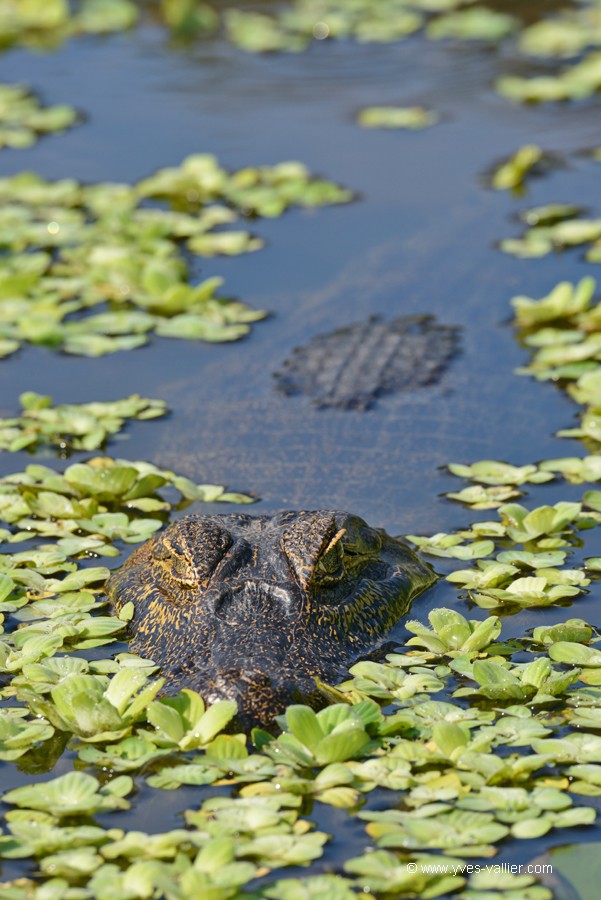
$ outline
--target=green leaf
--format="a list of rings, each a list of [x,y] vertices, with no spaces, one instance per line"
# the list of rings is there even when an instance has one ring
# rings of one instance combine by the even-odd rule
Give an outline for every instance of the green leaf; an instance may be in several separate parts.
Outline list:
[[[217,734],[222,731],[235,715],[237,711],[237,705],[235,701],[222,700],[215,703],[208,708],[195,725],[194,738],[203,744],[207,744],[214,739]],[[186,749],[186,745],[182,744],[182,749]]]
[[[601,862],[598,851],[599,843],[593,842],[588,842],[554,848],[537,858],[536,864],[553,866],[553,871],[558,873],[563,883],[567,883],[569,890],[579,897],[595,896],[597,889],[598,880],[601,876]]]
[[[527,176],[543,158],[543,151],[536,145],[524,145],[510,158],[496,169],[491,180],[491,185],[498,190],[514,190],[522,185]]]
[[[419,130],[426,128],[438,122],[439,118],[438,114],[418,106],[410,107],[381,106],[365,107],[357,114],[357,121],[364,128],[379,128]]]
[[[293,735],[313,753],[324,737],[324,733],[319,723],[319,721],[314,711],[308,707],[298,705],[288,706],[286,714],[286,720],[287,726]]]
[[[24,808],[49,812],[58,817],[84,814],[89,815],[98,811],[118,808],[127,809],[130,804],[122,798],[123,794],[129,793],[133,786],[132,780],[124,776],[114,780],[120,782],[116,794],[110,792],[110,781],[105,788],[101,789],[98,780],[87,774],[79,772],[72,772],[45,783],[40,783],[15,789],[4,794],[3,801]]]

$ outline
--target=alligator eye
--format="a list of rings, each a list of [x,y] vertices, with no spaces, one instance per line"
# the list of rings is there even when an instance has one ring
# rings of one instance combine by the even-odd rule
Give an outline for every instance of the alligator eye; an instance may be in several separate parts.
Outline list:
[[[325,586],[329,583],[337,583],[344,575],[344,560],[345,550],[342,542],[342,538],[345,533],[344,529],[340,529],[334,536],[318,558],[312,576],[312,582],[315,584],[320,584]]]
[[[190,544],[190,551],[197,579],[201,584],[206,585],[216,568],[232,545],[233,541],[230,533],[211,522],[204,521],[202,525],[193,535]]]
[[[160,541],[152,550],[152,557],[159,565],[164,575],[169,581],[174,580],[183,587],[196,587],[198,584],[198,578],[192,561],[181,554],[181,549],[174,547],[165,541]]]
[[[197,574],[194,568],[187,559],[180,557],[172,556],[169,562],[171,573],[176,580],[187,587],[195,587],[198,582]]]
[[[185,588],[199,588],[207,585],[212,574],[232,543],[230,534],[205,517],[199,516],[185,519],[175,523],[163,533],[152,548],[152,557],[160,566],[167,582],[175,582]]]
[[[303,590],[307,589],[314,579],[316,566],[319,560],[327,556],[327,551],[332,545],[333,538],[338,532],[333,514],[327,513],[305,513],[293,516],[291,523],[285,522],[286,526],[281,539],[281,545],[296,579]],[[331,564],[333,572],[335,567],[334,558],[323,562],[326,568]]]
[[[350,584],[362,574],[369,565],[378,559],[382,545],[381,535],[375,530],[370,528],[361,518],[353,516],[338,517],[334,527],[330,530],[326,540],[319,551],[310,580],[313,587],[325,589],[334,588],[346,583]]]
[[[349,518],[345,525],[346,534],[344,542],[345,550],[347,554],[365,557],[375,556],[380,553],[382,546],[382,539],[380,534],[375,530],[366,525],[362,520],[357,518],[353,519]]]

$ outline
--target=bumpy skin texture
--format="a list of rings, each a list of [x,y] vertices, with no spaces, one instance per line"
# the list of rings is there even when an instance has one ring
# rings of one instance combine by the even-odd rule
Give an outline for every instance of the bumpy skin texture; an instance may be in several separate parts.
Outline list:
[[[339,680],[353,662],[375,650],[393,624],[408,610],[413,599],[435,581],[435,574],[405,544],[344,511],[281,512],[273,517],[241,515],[190,516],[177,521],[138,549],[110,579],[107,590],[117,611],[130,600],[134,605],[131,649],[160,664],[171,691],[189,687],[201,693],[207,702],[231,698],[238,702],[239,722],[244,726],[266,725],[291,702],[316,699],[315,677],[331,682]]]
[[[307,344],[297,348],[274,375],[277,387],[286,394],[307,394],[318,407],[335,407],[345,409],[366,409],[373,405],[378,397],[387,394],[411,390],[434,383],[439,379],[458,349],[458,328],[439,324],[429,315],[399,316],[388,323],[372,316],[367,322],[359,323],[314,338]]]

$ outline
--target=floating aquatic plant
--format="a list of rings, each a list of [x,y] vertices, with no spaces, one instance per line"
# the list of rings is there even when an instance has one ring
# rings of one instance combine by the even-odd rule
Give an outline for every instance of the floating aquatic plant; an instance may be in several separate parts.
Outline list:
[[[520,373],[532,375],[539,380],[552,380],[563,385],[574,400],[585,407],[579,427],[560,430],[558,435],[568,437],[581,437],[596,450],[601,442],[601,378],[599,334],[601,326],[601,303],[594,300],[596,281],[588,276],[575,285],[565,282],[558,284],[547,296],[537,299],[519,296],[513,299],[516,323],[525,344],[535,350],[529,365],[520,369]],[[594,454],[583,459],[570,458],[548,461],[538,468],[560,473],[573,482],[597,481],[601,471],[599,458]]]
[[[115,809],[127,809],[131,805],[124,798],[133,790],[133,780],[127,776],[120,776],[103,786],[91,775],[80,772],[72,772],[47,782],[26,786],[3,793],[3,802],[32,810],[37,810],[51,814],[55,819],[80,814],[89,815],[99,811]]]
[[[23,755],[39,742],[45,741],[52,737],[55,729],[45,720],[38,718],[28,718],[26,710],[21,708],[0,710],[0,761],[13,761]]]
[[[531,225],[520,238],[509,238],[502,240],[499,244],[500,249],[509,254],[523,258],[544,256],[554,251],[559,251],[579,246],[590,245],[586,253],[586,259],[590,262],[601,262],[601,219],[590,219],[579,217],[579,209],[566,204],[556,204],[546,208],[527,210],[521,215],[525,222]]]
[[[94,547],[78,541],[82,534],[109,546],[115,539],[134,544],[147,539],[162,526],[164,514],[174,508],[174,503],[160,495],[160,489],[172,487],[186,500],[252,503],[252,498],[241,494],[229,493],[221,486],[195,483],[168,470],[162,470],[148,463],[97,457],[82,463],[76,463],[66,468],[63,475],[45,466],[29,464],[26,470],[0,479],[0,511],[9,528],[0,530],[0,538],[11,543],[18,543],[36,536],[44,538],[74,538],[75,542],[69,548],[72,552],[83,553]]]
[[[466,9],[460,9],[441,15],[429,22],[426,28],[426,36],[431,39],[448,39],[486,41],[496,43],[509,35],[518,28],[520,22],[512,16],[483,7],[471,7]]]
[[[448,38],[497,42],[515,30],[518,23],[513,17],[484,8],[461,10],[471,0],[413,0],[409,3],[404,0],[354,0],[353,4],[341,0],[296,0],[274,15],[235,9],[227,10],[225,14],[226,33],[233,43],[250,52],[297,52],[305,49],[313,40],[338,39],[352,39],[362,42],[388,43],[398,41],[424,28],[427,37],[434,39]]]
[[[542,75],[529,77],[505,76],[497,80],[497,89],[502,95],[511,100],[524,103],[537,103],[581,99],[596,93],[601,87],[601,54],[597,52],[589,54],[579,62],[571,66],[564,66],[558,75]]]
[[[0,48],[17,44],[35,48],[51,48],[74,36],[89,34],[103,34],[127,30],[139,22],[143,6],[133,0],[80,0],[72,5],[63,0],[4,0],[0,14]],[[218,23],[218,17],[212,6],[200,0],[153,0],[149,5],[159,15],[174,34],[184,38],[214,31]]]
[[[519,48],[526,56],[560,60],[561,66],[557,73],[537,75],[528,77],[506,76],[498,80],[497,88],[505,96],[514,101],[532,103],[578,99],[594,94],[601,86],[601,57],[597,50],[601,43],[601,24],[597,2],[586,0],[575,8],[560,9],[553,14],[522,29],[519,38]]]
[[[526,179],[540,164],[544,157],[543,150],[537,145],[529,144],[521,147],[507,160],[498,166],[492,174],[490,181],[492,187],[498,190],[510,190],[517,191],[523,188]]]
[[[110,436],[120,432],[126,419],[146,420],[163,416],[168,411],[163,401],[144,398],[137,395],[115,401],[54,405],[51,396],[41,395],[31,391],[21,394],[22,415],[0,420],[0,449],[14,452],[25,448],[31,451],[47,445],[54,446],[64,455],[75,450],[95,450],[101,448]]]
[[[50,183],[31,172],[0,180],[0,199],[5,203],[0,219],[0,245],[4,250],[0,268],[0,356],[9,356],[26,342],[78,355],[97,356],[144,345],[151,335],[215,342],[237,340],[249,332],[251,324],[267,314],[217,295],[223,280],[217,276],[193,285],[189,279],[188,255],[238,254],[258,249],[263,243],[245,231],[214,231],[244,215],[278,216],[292,205],[311,207],[350,201],[350,193],[330,182],[313,177],[302,164],[294,162],[230,173],[219,166],[214,156],[198,155],[186,159],[181,166],[162,170],[135,185],[111,184],[84,186],[70,179]]]
[[[32,94],[27,86],[0,84],[0,147],[23,148],[33,145],[41,135],[63,131],[77,122],[78,113],[69,105],[57,105],[43,108],[36,96]]]
[[[362,127],[369,128],[420,130],[435,124],[440,120],[437,113],[419,106],[408,107],[390,106],[372,106],[361,109],[357,116],[357,121]]]

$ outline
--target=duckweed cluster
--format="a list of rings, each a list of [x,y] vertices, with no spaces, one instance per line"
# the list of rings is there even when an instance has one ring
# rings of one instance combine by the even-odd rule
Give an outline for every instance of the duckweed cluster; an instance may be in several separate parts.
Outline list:
[[[321,687],[331,703],[318,714],[305,706],[291,706],[279,720],[283,732],[278,738],[256,729],[252,736],[223,733],[235,713],[235,703],[224,701],[207,708],[194,691],[156,698],[164,682],[153,663],[123,652],[105,659],[81,653],[122,639],[128,616],[103,616],[105,568],[88,565],[89,551],[103,552],[101,532],[85,537],[64,538],[3,557],[2,608],[5,618],[0,649],[0,670],[5,673],[0,716],[0,758],[27,767],[39,765],[41,749],[48,770],[67,746],[91,772],[76,771],[7,792],[6,831],[0,839],[0,858],[38,860],[38,879],[23,878],[3,886],[6,898],[67,897],[80,898],[187,897],[295,897],[299,882],[289,878],[255,890],[246,887],[265,871],[318,860],[331,835],[312,829],[309,817],[313,803],[327,804],[360,816],[378,850],[346,861],[343,874],[309,878],[311,896],[435,895],[446,892],[474,900],[494,875],[494,866],[465,879],[462,867],[469,859],[493,857],[501,840],[529,840],[559,829],[590,825],[596,812],[580,799],[600,794],[601,739],[597,738],[601,659],[595,630],[579,618],[535,629],[531,637],[502,643],[499,616],[470,620],[453,609],[432,610],[428,624],[410,620],[407,645],[381,662],[358,662],[342,685]],[[497,544],[524,548],[504,551],[484,567],[448,575],[475,599],[494,598],[487,606],[501,606],[507,593],[531,607],[546,590],[545,604],[577,595],[590,580],[562,567],[574,545],[575,529],[598,524],[585,519],[578,504],[559,504],[554,508],[501,510],[501,523],[481,523],[447,541],[442,555],[464,559],[492,555]],[[235,795],[210,798],[184,814],[186,827],[152,835],[94,824],[94,814],[129,808],[136,781],[143,780],[151,790],[174,790],[183,785],[234,785]],[[552,893],[529,877],[504,875],[504,888],[494,896],[550,898]],[[363,798],[376,788],[403,793],[403,808],[381,812],[361,811]],[[127,506],[125,485],[91,483],[88,500],[112,493],[112,504]],[[424,551],[439,553],[443,543],[439,535],[430,541],[414,538]],[[86,478],[71,475],[66,469],[63,481],[81,486]],[[601,560],[588,560],[591,578],[601,569]],[[461,541],[473,555],[455,552]]]
[[[522,212],[521,218],[529,227],[521,237],[504,239],[499,244],[500,249],[509,254],[522,258],[533,258],[546,256],[550,253],[588,245],[585,255],[586,262],[597,263],[601,262],[601,218],[583,218],[581,208],[568,204],[554,204],[547,207],[529,209]]]
[[[294,705],[279,719],[282,735],[223,733],[235,714],[235,703],[223,701],[207,709],[199,695],[189,689],[167,698],[158,696],[164,682],[153,663],[123,651],[103,658],[85,653],[123,639],[131,611],[124,607],[119,618],[105,614],[102,584],[109,570],[90,564],[90,555],[117,555],[123,542],[142,540],[162,523],[147,514],[168,515],[171,505],[156,495],[170,480],[187,498],[204,496],[172,473],[105,457],[69,465],[62,476],[39,464],[6,479],[7,541],[27,546],[2,557],[0,670],[5,673],[0,716],[0,758],[27,771],[43,758],[47,771],[68,747],[86,768],[7,792],[6,831],[0,839],[0,858],[37,860],[39,875],[3,885],[7,898],[120,898],[216,896],[258,898],[296,896],[300,882],[287,878],[253,890],[255,879],[270,870],[317,861],[332,836],[313,829],[309,818],[315,802],[346,810],[362,819],[377,850],[344,862],[343,873],[309,878],[311,896],[434,896],[446,893],[471,900],[484,896],[494,876],[494,866],[464,877],[467,860],[493,858],[503,840],[529,840],[554,830],[592,825],[596,811],[585,800],[600,795],[601,739],[597,738],[601,661],[596,630],[580,618],[535,628],[531,636],[502,643],[499,615],[575,600],[601,572],[601,558],[588,558],[583,565],[565,565],[580,543],[579,534],[599,524],[601,515],[576,502],[529,510],[514,503],[500,506],[498,520],[477,523],[455,534],[412,539],[424,552],[477,565],[447,574],[472,603],[491,611],[486,619],[469,619],[454,609],[433,609],[428,622],[408,621],[409,641],[383,662],[359,662],[341,685],[321,687],[330,704],[319,713]],[[96,825],[94,814],[129,808],[135,785],[143,780],[149,790],[177,790],[180,786],[235,785],[234,795],[210,798],[184,814],[186,827],[152,835]],[[493,462],[451,467],[456,475],[489,484],[534,485],[562,473],[579,482],[599,475],[598,463],[584,457],[579,463],[514,466]],[[505,876],[493,896],[549,899],[553,894],[529,876]],[[360,807],[375,788],[403,793],[403,806],[379,813]],[[221,493],[205,485],[204,499],[244,499]],[[42,543],[32,548],[32,526]]]
[[[72,4],[64,0],[5,0],[0,11],[0,47],[9,47],[16,44],[36,49],[50,49],[75,36],[101,34],[124,31],[137,25],[143,18],[145,14],[157,14],[173,33],[188,36],[213,31],[218,21],[216,13],[210,5],[199,0],[145,0],[138,2],[132,0],[79,0]]]
[[[78,118],[76,110],[67,105],[57,105],[49,107],[43,107],[37,98],[24,85],[10,85],[0,84],[0,147],[23,148],[31,146],[44,134],[63,131],[74,124]]]
[[[423,29],[427,37],[434,39],[449,38],[496,42],[514,31],[519,23],[514,17],[484,8],[461,8],[469,5],[469,0],[374,0],[297,0],[274,15],[233,9],[225,11],[225,26],[228,37],[238,46],[250,52],[303,51],[313,40],[336,39],[352,39],[362,42],[386,43],[399,41]]]
[[[259,249],[264,243],[245,230],[215,230],[237,221],[241,215],[277,217],[291,206],[313,207],[350,201],[351,193],[326,180],[314,178],[302,164],[293,162],[229,173],[210,155],[193,155],[180,166],[162,170],[135,185],[110,183],[86,186],[71,179],[50,182],[31,172],[0,180],[0,246],[4,251],[0,259],[0,357],[15,353],[25,342],[76,355],[98,356],[145,345],[150,335],[216,342],[237,340],[248,333],[253,322],[264,318],[266,313],[216,294],[224,280],[216,276],[190,285],[190,260],[192,256],[234,255]]]
[[[64,457],[74,450],[95,450],[103,447],[110,436],[120,433],[125,421],[130,419],[145,420],[164,416],[168,411],[164,401],[149,399],[134,395],[119,401],[53,405],[52,397],[29,391],[19,397],[22,408],[22,415],[11,418],[0,419],[0,450],[16,451],[24,449],[34,450],[49,446],[58,448]]]

